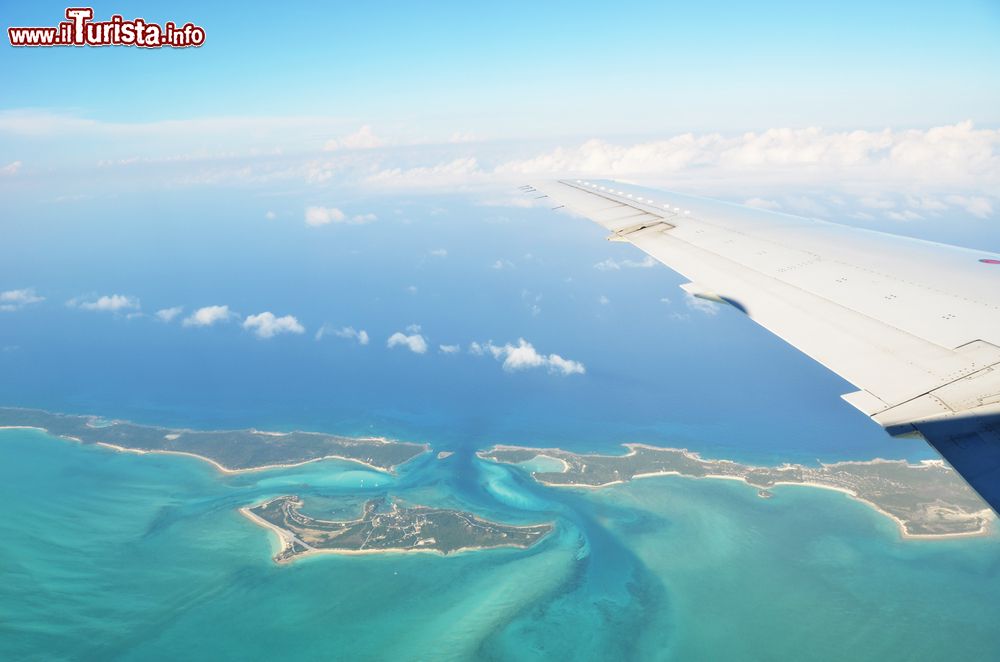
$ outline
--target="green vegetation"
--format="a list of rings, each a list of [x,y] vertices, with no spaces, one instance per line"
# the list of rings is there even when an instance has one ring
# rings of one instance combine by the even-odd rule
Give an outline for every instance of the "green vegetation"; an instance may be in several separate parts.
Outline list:
[[[327,458],[339,458],[364,464],[381,471],[391,472],[395,467],[427,451],[427,445],[392,441],[375,438],[352,438],[311,432],[270,433],[253,430],[203,431],[175,429],[139,425],[123,421],[105,421],[96,417],[55,414],[39,410],[0,407],[0,426],[33,427],[41,428],[53,435],[76,440],[86,444],[102,443],[134,451],[187,453],[209,460],[228,471],[253,470],[272,466],[297,464]]]
[[[522,526],[506,525],[488,521],[466,512],[418,506],[405,507],[382,498],[365,502],[360,518],[342,521],[317,519],[300,513],[302,503],[297,496],[282,496],[242,511],[255,521],[276,530],[282,540],[282,550],[274,557],[277,562],[286,562],[301,554],[313,552],[356,553],[431,551],[446,554],[461,550],[506,547],[529,547],[546,535],[553,527],[549,524]]]
[[[540,483],[553,486],[602,487],[649,475],[668,474],[698,478],[735,478],[757,488],[761,497],[770,498],[774,494],[768,490],[778,484],[799,484],[841,490],[896,520],[905,535],[915,537],[970,535],[984,533],[993,517],[992,511],[955,471],[939,460],[912,464],[902,461],[875,460],[827,464],[816,467],[788,464],[776,467],[750,466],[726,460],[708,460],[684,449],[662,448],[627,443],[628,453],[617,456],[572,453],[559,449],[540,449],[498,446],[479,453],[480,457],[503,463],[522,464],[543,455],[566,463],[562,472],[533,472],[532,476]]]

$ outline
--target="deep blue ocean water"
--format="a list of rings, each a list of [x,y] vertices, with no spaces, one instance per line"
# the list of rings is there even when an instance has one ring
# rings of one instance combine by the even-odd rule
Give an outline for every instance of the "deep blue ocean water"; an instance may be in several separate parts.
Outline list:
[[[0,403],[180,427],[294,429],[391,436],[456,451],[447,461],[424,455],[393,478],[335,462],[226,477],[194,458],[113,453],[26,431],[0,431],[0,536],[0,659],[272,659],[289,654],[364,659],[777,659],[808,656],[814,659],[989,659],[999,647],[1000,538],[904,542],[891,521],[838,493],[787,487],[765,502],[749,487],[728,482],[656,478],[602,491],[544,489],[515,469],[480,462],[473,451],[498,442],[616,452],[623,441],[689,447],[709,456],[761,463],[933,456],[921,441],[891,439],[838,397],[852,388],[728,308],[709,315],[686,305],[677,276],[662,267],[596,270],[597,262],[643,259],[633,248],[605,242],[600,227],[543,208],[486,206],[474,196],[316,200],[379,217],[370,225],[309,228],[288,198],[213,191],[211,196],[169,195],[24,205],[8,201],[0,261],[0,290],[34,287],[47,301],[0,315]],[[314,512],[348,512],[373,495],[389,494],[511,522],[555,521],[556,532],[532,550],[434,556],[312,557],[282,568],[272,563],[273,537],[238,514],[238,507],[284,492],[302,494]],[[234,322],[203,330],[158,322],[147,315],[160,307],[226,304],[243,315],[268,311],[296,316],[308,332],[260,340]],[[472,341],[516,342],[518,338],[586,365],[585,376],[503,371],[496,360],[464,351]],[[114,293],[139,297],[145,317],[89,312],[64,306],[69,298]],[[385,347],[388,336],[416,323],[429,341],[427,355]],[[370,345],[312,335],[323,323],[366,329]],[[438,344],[461,344],[461,354],[441,354]]]
[[[628,441],[684,446],[717,455],[759,462],[926,456],[923,444],[891,439],[838,397],[853,388],[727,307],[712,315],[687,307],[678,276],[662,267],[601,271],[593,265],[608,259],[641,261],[637,249],[603,241],[604,231],[592,223],[546,209],[483,206],[472,196],[365,199],[340,203],[348,213],[376,213],[378,221],[360,226],[305,227],[301,208],[283,209],[284,200],[215,194],[207,198],[173,196],[81,203],[13,209],[0,250],[0,287],[33,287],[48,300],[0,318],[0,402],[72,413],[91,413],[171,426],[304,428],[347,433],[373,433],[424,441],[450,448],[508,443],[603,449]],[[225,304],[243,316],[264,311],[295,315],[308,331],[261,341],[234,323],[203,329],[64,307],[72,297],[113,293],[138,297],[146,314],[165,307]],[[514,343],[522,336],[540,351],[583,362],[588,373],[563,377],[537,370],[507,374],[489,357],[438,354],[439,344]],[[389,335],[415,323],[429,340],[430,352],[422,356],[384,346]],[[366,329],[372,340],[366,348],[332,336],[314,342],[312,334],[325,323]],[[263,218],[267,209],[276,210],[277,220]],[[429,254],[444,248],[446,258]]]

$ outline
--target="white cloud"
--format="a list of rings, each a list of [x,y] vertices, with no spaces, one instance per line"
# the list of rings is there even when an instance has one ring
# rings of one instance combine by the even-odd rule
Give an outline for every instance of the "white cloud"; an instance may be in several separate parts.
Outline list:
[[[251,330],[260,338],[267,339],[279,334],[286,333],[303,334],[305,329],[294,316],[288,315],[277,317],[268,310],[259,314],[247,316],[242,325],[244,329]]]
[[[377,220],[377,216],[372,213],[357,214],[352,216],[348,216],[340,209],[333,207],[310,206],[305,209],[305,221],[307,225],[315,227],[321,226],[333,223],[357,225],[369,223]]]
[[[442,247],[438,249],[434,249],[429,251],[429,255],[436,257],[445,257],[448,255],[448,251]]]
[[[616,271],[625,268],[653,268],[657,263],[651,256],[647,256],[643,259],[638,261],[629,259],[619,261],[609,258],[595,264],[594,268],[603,271]]]
[[[184,307],[178,306],[166,308],[155,311],[155,316],[161,321],[169,323],[179,315],[182,313]]]
[[[553,373],[562,375],[585,374],[585,368],[583,364],[577,361],[566,359],[557,354],[542,355],[527,341],[523,338],[519,338],[516,346],[509,343],[502,346],[496,345],[491,342],[481,344],[473,342],[470,346],[470,353],[481,355],[487,352],[497,359],[502,361],[502,368],[507,371],[517,371],[535,368],[544,368]]]
[[[305,209],[305,220],[306,224],[314,227],[328,224],[334,222],[343,222],[345,219],[345,215],[340,209],[329,207],[310,206]]]
[[[1000,199],[1000,129],[976,128],[970,121],[925,129],[830,131],[819,128],[777,128],[737,135],[684,133],[663,139],[627,144],[594,139],[572,147],[559,147],[528,158],[511,160],[496,166],[491,173],[495,178],[591,176],[616,178],[706,193],[716,198],[721,194],[737,196],[751,206],[769,209],[779,208],[810,215],[829,215],[829,206],[801,195],[796,199],[774,199],[775,194],[786,195],[791,188],[829,190],[832,182],[849,198],[871,209],[888,210],[900,206],[897,196],[908,198],[927,210],[924,202],[935,192],[980,199],[970,208],[955,200],[950,203],[978,216],[991,216]],[[843,195],[825,200],[841,207],[846,203]]]
[[[416,294],[418,291],[418,287],[414,285],[410,285],[406,287],[406,291],[411,294]]]
[[[33,288],[26,288],[0,292],[0,311],[6,311],[6,312],[18,310],[26,306],[44,301],[44,297],[38,295]]]
[[[426,340],[421,334],[414,332],[410,335],[405,334],[401,332],[395,332],[389,338],[387,342],[387,348],[393,348],[399,346],[407,347],[412,353],[423,354],[427,352],[428,346]]]
[[[328,151],[332,151],[344,149],[370,149],[383,146],[387,143],[375,134],[370,125],[364,125],[355,132],[347,135],[340,139],[332,139],[327,141],[324,145],[324,150]]]
[[[602,305],[606,305],[610,304],[610,300],[607,296],[601,295],[598,300],[598,302]]]
[[[718,315],[720,304],[692,295],[689,293],[685,293],[685,305],[691,310],[697,311],[710,316]]]
[[[980,218],[985,218],[991,216],[993,212],[992,202],[988,198],[981,196],[973,196],[951,195],[946,198],[949,203],[963,208],[969,213]]]
[[[11,176],[16,174],[20,170],[22,166],[22,162],[18,160],[19,161],[14,161],[0,168],[0,176]]]
[[[266,220],[272,220],[276,219],[277,216],[275,212],[271,210],[267,210],[264,215]]]
[[[466,187],[474,183],[482,183],[490,179],[489,173],[483,171],[475,157],[460,157],[444,163],[405,169],[396,167],[383,169],[368,177],[364,181],[367,185],[383,188],[406,189],[432,189],[449,187]]]
[[[315,340],[320,340],[327,335],[332,335],[341,338],[356,340],[361,345],[368,345],[370,341],[369,335],[364,329],[358,330],[351,326],[338,328],[325,324],[315,333]]]
[[[136,310],[140,307],[140,303],[137,298],[129,296],[117,294],[103,295],[94,300],[82,300],[82,297],[77,297],[68,301],[67,306],[89,311],[116,312],[127,310]]]
[[[495,270],[512,269],[516,267],[511,261],[503,259],[497,259],[490,267]]]
[[[1000,163],[1000,129],[975,129],[971,121],[923,130],[842,131],[832,132],[815,127],[798,129],[778,128],[732,136],[715,133],[697,135],[687,133],[660,140],[622,146],[593,138],[574,148],[560,147],[526,160],[510,161],[498,167],[497,172],[527,175],[582,174],[618,177],[674,173],[697,168],[710,176],[712,170],[753,173],[778,169],[803,175],[815,181],[823,181],[831,172],[851,171],[860,175],[858,168],[875,170],[894,179],[922,178],[932,180],[942,177],[967,181],[996,180]]]
[[[459,353],[461,349],[460,345],[456,344],[450,345],[441,344],[439,347],[439,351],[444,354],[454,354]]]
[[[235,314],[229,309],[227,305],[213,305],[200,308],[183,320],[183,325],[187,327],[208,327],[220,322],[225,322],[232,318]]]

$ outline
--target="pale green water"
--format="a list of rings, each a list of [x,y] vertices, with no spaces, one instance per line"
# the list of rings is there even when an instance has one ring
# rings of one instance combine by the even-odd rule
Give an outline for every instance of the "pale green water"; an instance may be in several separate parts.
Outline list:
[[[0,552],[0,659],[276,659],[283,657],[374,659],[784,659],[992,659],[1000,648],[1000,539],[994,537],[948,542],[902,542],[892,522],[836,493],[800,488],[777,489],[775,499],[760,500],[753,489],[730,482],[656,478],[604,490],[577,491],[542,488],[513,470],[461,457],[419,460],[395,478],[328,461],[280,471],[224,477],[198,459],[124,454],[53,439],[33,430],[0,433],[0,496],[5,504]],[[273,537],[236,513],[238,507],[278,493],[302,493],[319,510],[386,491],[416,502],[447,504],[511,522],[557,520],[558,532],[532,550],[483,552],[447,557],[412,555],[348,557],[318,556],[280,567],[272,563]]]

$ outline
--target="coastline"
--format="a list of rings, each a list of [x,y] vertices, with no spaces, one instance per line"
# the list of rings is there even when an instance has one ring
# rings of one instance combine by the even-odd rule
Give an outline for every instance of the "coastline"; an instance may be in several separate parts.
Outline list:
[[[969,514],[982,519],[982,523],[976,530],[951,533],[913,533],[908,529],[907,522],[850,489],[830,484],[807,480],[803,481],[777,481],[765,489],[782,486],[802,486],[839,492],[867,506],[896,523],[901,538],[905,540],[942,540],[981,537],[990,535],[997,517],[987,508]],[[539,478],[537,472],[531,472],[532,478],[544,486],[559,488],[575,488],[593,490],[620,485],[643,478],[671,476],[697,480],[705,479],[728,480],[740,482],[752,488],[764,489],[748,481],[745,476],[714,474],[699,476],[682,473],[676,470],[637,473],[628,478],[599,484],[555,483]],[[875,458],[868,460],[849,460],[830,463],[817,463],[824,468],[836,467],[844,465],[867,465],[904,462],[908,468],[918,469],[944,465],[943,461],[931,459],[914,463],[904,460],[891,460],[883,458]],[[641,443],[626,443],[621,445],[629,449],[626,454],[600,457],[633,457],[639,447],[655,451],[667,451],[680,453],[687,458],[705,462],[729,462],[725,460],[706,460],[698,453],[682,448],[659,447]],[[483,458],[502,463],[487,456],[489,450],[515,450],[536,452],[535,457],[553,457],[548,453],[555,452],[567,453],[561,449],[522,447],[497,444],[476,454]],[[562,460],[564,467],[560,473],[566,474],[571,468],[568,462]],[[800,465],[786,464],[777,468],[794,467]],[[585,458],[589,454],[581,454],[577,457]],[[510,466],[519,466],[518,462]]]
[[[291,463],[276,463],[244,468],[230,468],[211,458],[194,452],[163,449],[150,449],[134,448],[96,440],[95,445],[119,452],[127,452],[141,455],[151,453],[192,457],[211,464],[222,474],[238,474],[277,469],[292,468],[315,462],[332,459],[356,464],[377,472],[396,476],[396,468],[432,449],[428,443],[399,442],[421,447],[422,451],[405,462],[386,468],[375,465],[360,459],[337,454],[330,454]],[[282,432],[266,432],[249,427],[246,431],[252,434],[281,437],[295,433],[302,434],[324,435],[341,438],[357,442],[375,442],[383,444],[396,443],[385,437],[376,436],[368,437],[344,437],[332,434],[306,431]],[[31,425],[1,425],[0,430],[34,430],[42,432],[54,438],[84,443],[79,437],[57,434],[44,427]],[[216,430],[197,430],[186,428],[170,428],[142,425],[142,427],[165,432],[165,437],[175,439],[185,433],[228,432]],[[92,426],[91,422],[100,418],[93,415],[68,415],[91,419],[86,423],[90,428],[98,429],[104,426]],[[52,414],[56,416],[68,416],[64,414]],[[23,411],[44,411],[25,409]],[[113,422],[129,422],[117,420]]]
[[[278,536],[281,547],[276,554],[272,555],[272,559],[279,565],[285,565],[312,555],[327,554],[346,556],[355,556],[392,554],[431,554],[443,557],[451,556],[462,553],[484,551],[498,549],[528,549],[530,545],[507,544],[488,547],[470,546],[458,548],[454,550],[446,552],[430,547],[367,549],[352,550],[346,549],[319,548],[310,546],[299,540],[290,532],[272,523],[265,520],[252,512],[251,508],[257,506],[245,506],[239,508],[239,512],[253,523],[272,531]],[[308,549],[287,558],[279,559],[275,557],[289,550],[296,541]],[[266,501],[256,505],[263,505],[270,502]]]
[[[974,514],[983,516],[983,524],[977,529],[973,531],[939,534],[931,534],[911,533],[908,529],[905,521],[895,515],[884,510],[875,503],[861,497],[854,492],[845,488],[809,481],[798,482],[780,481],[767,488],[782,486],[795,486],[817,488],[841,493],[867,506],[896,523],[901,537],[907,540],[939,540],[980,537],[987,536],[991,533],[991,524],[996,518],[991,516],[991,511],[985,509]],[[701,476],[693,476],[674,471],[662,471],[637,474],[628,480],[613,481],[596,485],[559,483],[546,482],[533,475],[537,482],[548,487],[595,490],[626,484],[634,480],[656,477],[674,477],[693,480],[729,480],[742,483],[752,488],[763,489],[748,482],[743,477],[712,474]]]
[[[284,468],[291,468],[325,460],[334,459],[358,464],[378,472],[392,475],[396,472],[392,469],[384,469],[360,460],[337,455],[328,455],[294,463],[283,463],[264,465],[239,469],[229,468],[210,458],[192,452],[154,449],[139,449],[126,447],[105,442],[95,442],[95,445],[119,452],[139,454],[156,454],[185,456],[195,458],[211,464],[221,473],[228,474],[240,474]]]

